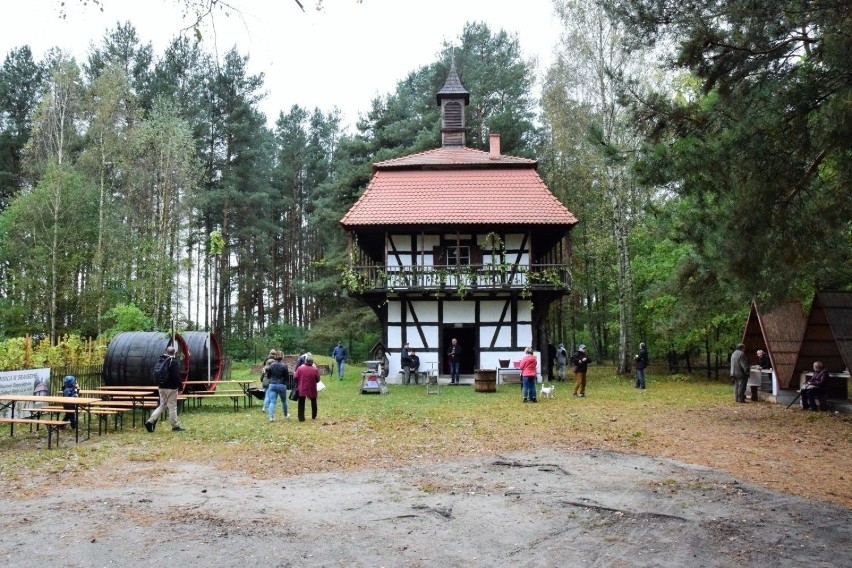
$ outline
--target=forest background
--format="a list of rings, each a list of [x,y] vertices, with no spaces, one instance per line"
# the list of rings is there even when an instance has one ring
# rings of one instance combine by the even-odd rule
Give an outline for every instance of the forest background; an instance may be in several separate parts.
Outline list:
[[[57,47],[37,62],[26,45],[8,52],[0,69],[0,340],[18,342],[26,333],[55,346],[62,336],[107,338],[124,329],[211,329],[222,338],[229,356],[254,357],[270,346],[326,352],[341,338],[360,359],[381,335],[376,317],[344,289],[342,274],[347,262],[346,238],[337,222],[369,183],[371,163],[438,147],[440,119],[434,96],[445,80],[452,56],[469,97],[467,145],[486,150],[489,132],[500,132],[502,153],[539,159],[539,172],[555,196],[581,220],[573,232],[572,293],[548,313],[554,342],[587,343],[598,362],[614,360],[618,371],[629,372],[638,341],[647,342],[653,357],[717,368],[740,338],[752,298],[765,309],[793,299],[807,306],[816,288],[850,289],[852,240],[848,202],[852,136],[850,62],[852,31],[845,2],[758,1],[554,0],[563,30],[554,62],[546,71],[541,99],[534,97],[534,65],[523,59],[517,37],[475,21],[466,24],[455,41],[442,44],[433,63],[411,71],[392,91],[375,99],[350,132],[335,109],[293,107],[278,114],[273,127],[257,107],[264,94],[264,76],[247,72],[248,56],[234,49],[217,58],[189,35],[177,37],[163,53],[155,53],[129,22],[110,28],[82,62]]]

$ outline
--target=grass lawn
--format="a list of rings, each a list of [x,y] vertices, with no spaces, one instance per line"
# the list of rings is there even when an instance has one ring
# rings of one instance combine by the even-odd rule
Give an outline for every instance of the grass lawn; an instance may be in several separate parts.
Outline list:
[[[234,412],[230,399],[206,400],[202,408],[189,408],[180,415],[187,432],[173,434],[165,423],[151,435],[139,424],[132,430],[128,416],[124,430],[76,444],[64,433],[60,450],[47,450],[43,433],[31,434],[19,427],[14,437],[0,436],[0,479],[22,493],[38,489],[35,481],[47,474],[69,473],[107,481],[113,476],[128,476],[128,470],[140,470],[139,477],[187,461],[204,461],[264,478],[310,472],[392,468],[426,460],[446,460],[542,447],[582,451],[598,448],[665,457],[728,471],[742,480],[797,494],[807,478],[819,499],[852,507],[852,416],[804,412],[768,403],[734,404],[731,384],[677,376],[649,376],[645,392],[632,388],[632,379],[616,377],[610,368],[590,368],[586,399],[571,398],[572,383],[556,383],[555,399],[540,399],[538,404],[522,404],[520,385],[499,385],[496,393],[477,393],[472,386],[442,387],[440,395],[427,394],[424,386],[389,385],[389,395],[360,395],[361,366],[348,365],[344,381],[332,376],[322,377],[328,388],[319,397],[319,419],[297,422],[295,403],[290,401],[291,420],[283,420],[279,403],[275,422],[269,423],[256,399],[253,407]],[[250,378],[249,365],[235,365],[231,378]]]

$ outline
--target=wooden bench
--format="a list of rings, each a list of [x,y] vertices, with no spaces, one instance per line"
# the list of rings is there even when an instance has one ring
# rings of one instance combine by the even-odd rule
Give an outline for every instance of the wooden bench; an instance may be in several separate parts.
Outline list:
[[[48,448],[52,448],[52,438],[55,434],[57,447],[59,447],[59,430],[70,425],[70,421],[62,420],[39,419],[23,418],[0,418],[0,423],[10,424],[10,435],[13,435],[14,428],[14,424],[29,424],[32,430],[33,425],[46,427],[48,434]]]
[[[90,408],[80,415],[86,414],[86,416],[95,415],[98,419],[98,435],[102,435],[102,432],[108,431],[107,425],[110,416],[114,416],[114,431],[118,430],[120,421],[123,430],[123,413],[129,410],[124,408],[118,409],[94,408]],[[43,407],[24,409],[38,417],[43,413],[59,414],[70,411],[64,407],[50,406]]]
[[[417,370],[413,375],[414,384],[426,384],[428,377],[428,371],[423,371]],[[405,370],[401,370],[397,373],[399,374],[400,384],[405,384],[404,382],[406,374]]]
[[[92,404],[92,409],[98,408],[103,409],[121,411],[132,411],[132,425],[135,429],[135,416],[136,408],[141,408],[143,421],[145,420],[148,413],[157,408],[159,402],[151,401],[135,402],[131,400],[102,400]],[[177,398],[180,400],[180,396]]]
[[[223,392],[197,391],[195,392],[184,395],[187,399],[193,400],[199,406],[201,405],[201,401],[205,399],[225,398],[229,398],[232,400],[235,412],[239,411],[240,404],[239,403],[241,398],[245,400],[247,396],[243,391]]]

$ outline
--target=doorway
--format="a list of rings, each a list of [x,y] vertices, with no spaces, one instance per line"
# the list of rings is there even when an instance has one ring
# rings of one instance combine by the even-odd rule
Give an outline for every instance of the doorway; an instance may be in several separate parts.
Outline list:
[[[466,326],[460,327],[446,326],[442,329],[441,346],[442,351],[440,360],[443,362],[441,366],[441,375],[450,375],[449,359],[447,355],[453,338],[457,339],[458,344],[461,348],[461,358],[459,371],[461,375],[473,375],[478,362],[479,349],[478,334],[478,328],[474,326]]]

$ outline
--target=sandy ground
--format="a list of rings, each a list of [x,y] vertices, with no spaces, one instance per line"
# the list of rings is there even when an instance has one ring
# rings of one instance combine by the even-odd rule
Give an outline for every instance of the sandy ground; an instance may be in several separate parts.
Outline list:
[[[845,507],[769,491],[708,468],[662,459],[602,450],[577,452],[541,450],[386,470],[311,474],[260,480],[244,472],[222,471],[187,461],[149,472],[145,463],[126,463],[126,485],[108,484],[95,489],[51,487],[45,495],[9,502],[0,523],[0,558],[6,566],[225,566],[253,567],[326,566],[377,567],[467,566],[558,567],[572,566],[633,567],[852,566],[852,513]]]

